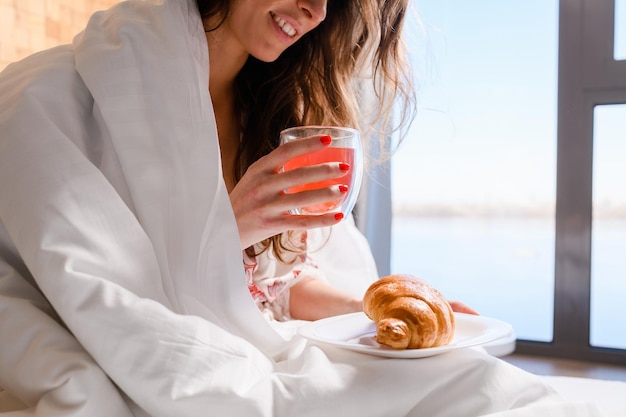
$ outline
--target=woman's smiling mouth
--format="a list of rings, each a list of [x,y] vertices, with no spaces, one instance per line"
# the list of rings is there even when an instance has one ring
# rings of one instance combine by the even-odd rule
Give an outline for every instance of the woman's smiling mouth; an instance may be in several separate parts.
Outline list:
[[[272,12],[270,12],[271,15],[274,20],[284,33],[290,37],[294,37],[297,33],[295,28],[289,23],[282,18],[276,15]]]

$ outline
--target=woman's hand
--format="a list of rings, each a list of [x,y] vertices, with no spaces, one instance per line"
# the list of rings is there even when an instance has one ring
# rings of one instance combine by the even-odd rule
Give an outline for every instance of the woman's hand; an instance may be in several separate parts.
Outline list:
[[[280,168],[288,161],[300,155],[322,150],[330,145],[330,136],[313,136],[312,137],[287,143],[281,146],[252,164],[231,192],[230,197],[240,235],[241,248],[245,249],[271,236],[293,229],[307,229],[334,225],[343,219],[343,213],[330,213],[319,215],[291,215],[288,210],[339,200],[347,189],[336,186],[290,194],[286,194],[284,190],[300,185],[341,177],[347,174],[350,167],[341,162],[326,163],[298,168],[285,172],[280,172]]]
[[[470,314],[475,315],[479,315],[479,313],[475,310],[463,303],[458,301],[452,301],[448,300],[450,305],[451,305],[453,311],[456,312]]]

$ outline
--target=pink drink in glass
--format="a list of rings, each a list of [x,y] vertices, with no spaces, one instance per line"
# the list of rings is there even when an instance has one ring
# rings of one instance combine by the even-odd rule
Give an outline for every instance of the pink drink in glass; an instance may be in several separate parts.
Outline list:
[[[335,200],[304,207],[290,209],[290,214],[308,214],[320,215],[330,212],[341,211],[345,216],[351,212],[356,202],[361,185],[363,170],[363,151],[358,131],[349,127],[329,126],[298,126],[283,130],[280,134],[280,144],[313,136],[329,135],[332,139],[331,144],[323,150],[300,156],[289,161],[281,168],[286,171],[305,166],[309,166],[332,162],[350,164],[350,169],[346,174],[335,179],[299,185],[284,191],[288,193],[295,193],[341,185],[348,186],[348,192]]]
[[[354,154],[355,150],[353,148],[329,147],[323,150],[299,156],[287,162],[284,166],[284,170],[287,171],[304,166],[315,165],[328,162],[333,162],[346,163],[354,168]],[[300,185],[287,190],[288,193],[292,193],[329,187],[335,185],[345,185],[351,188],[353,177],[353,171],[352,169],[345,175],[335,179]],[[338,200],[301,208],[301,212],[309,214],[321,214],[335,210],[341,206],[347,195]]]

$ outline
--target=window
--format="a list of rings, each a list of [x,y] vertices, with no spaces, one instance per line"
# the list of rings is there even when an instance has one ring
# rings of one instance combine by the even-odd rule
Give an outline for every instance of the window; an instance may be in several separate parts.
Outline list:
[[[596,0],[536,0],[521,2],[442,0],[420,0],[414,3],[423,23],[409,22],[413,59],[420,84],[420,109],[407,141],[401,145],[392,163],[393,218],[390,271],[417,274],[438,286],[448,298],[463,300],[484,314],[511,322],[518,333],[517,352],[626,365],[626,335],[613,327],[625,319],[622,305],[626,295],[626,192],[622,182],[626,175],[626,38],[626,0],[608,0],[599,5]]]
[[[448,298],[462,300],[485,315],[512,322],[519,338],[544,341],[552,340],[554,269],[554,217],[556,170],[557,37],[558,32],[557,1],[538,0],[523,2],[440,0],[422,1],[415,3],[423,26],[411,21],[406,25],[413,29],[409,45],[419,45],[410,51],[420,89],[420,109],[407,141],[401,144],[392,166],[393,201],[394,205],[391,271],[417,275],[436,285]]]
[[[626,122],[626,105],[602,105],[596,107],[594,113],[593,192],[592,251],[591,260],[591,315],[590,338],[592,346],[626,349],[626,333],[615,330],[616,314],[623,315],[623,303],[626,298],[626,236],[626,189],[623,182],[626,177]]]

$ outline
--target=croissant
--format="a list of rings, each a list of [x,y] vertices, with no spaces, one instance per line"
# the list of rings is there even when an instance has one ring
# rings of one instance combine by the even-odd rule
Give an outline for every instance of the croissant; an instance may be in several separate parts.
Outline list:
[[[454,314],[450,305],[438,290],[426,283],[411,275],[398,274],[384,277],[372,283],[365,293],[363,301],[363,308],[366,315],[376,323],[376,341],[396,349],[408,349],[425,348],[446,345],[452,341],[455,327]]]

